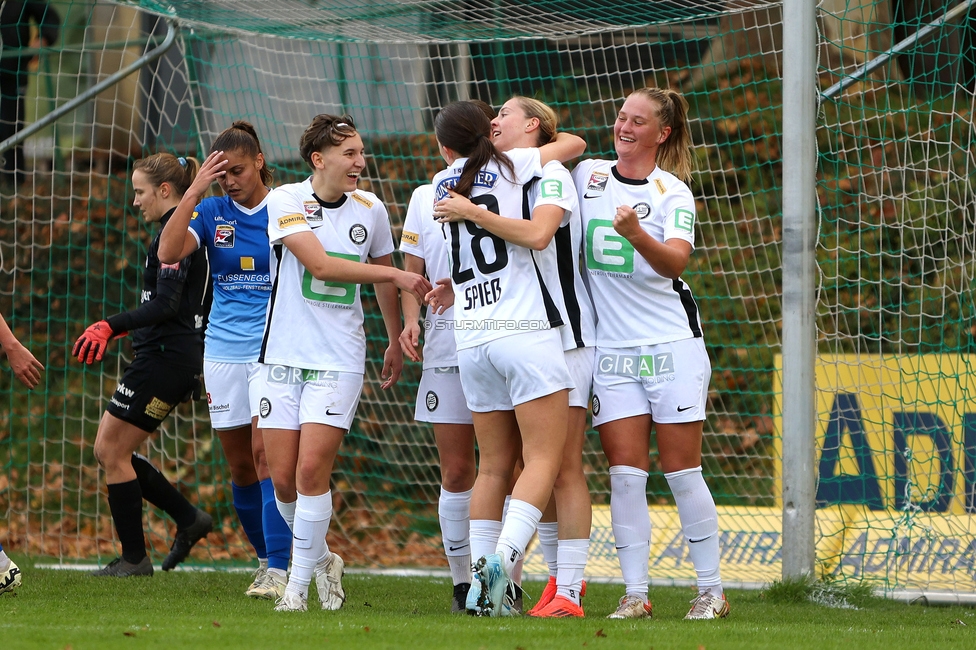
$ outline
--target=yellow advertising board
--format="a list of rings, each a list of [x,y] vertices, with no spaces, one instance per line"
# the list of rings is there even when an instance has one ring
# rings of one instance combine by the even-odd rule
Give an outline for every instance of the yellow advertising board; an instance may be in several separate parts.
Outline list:
[[[871,355],[822,355],[816,365],[817,406],[817,559],[821,570],[833,576],[874,582],[889,589],[976,593],[976,355],[875,356]],[[723,582],[759,585],[781,579],[782,511],[779,507],[718,507]],[[652,534],[648,577],[657,582],[694,583],[695,574],[674,506],[651,506]],[[586,574],[590,578],[620,579],[608,506],[594,507],[590,554]],[[775,421],[776,498],[781,494],[782,459],[782,361],[777,357]],[[542,575],[548,572],[537,544],[528,548],[525,571]]]

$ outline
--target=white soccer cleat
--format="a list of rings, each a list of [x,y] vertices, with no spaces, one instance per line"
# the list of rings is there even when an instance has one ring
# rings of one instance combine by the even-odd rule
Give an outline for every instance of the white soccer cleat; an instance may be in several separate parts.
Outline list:
[[[21,572],[16,564],[11,559],[6,569],[0,575],[0,594],[13,591],[22,584],[22,577]]]
[[[724,618],[730,613],[730,607],[727,602],[724,594],[720,597],[714,595],[709,592],[698,594],[691,602],[691,607],[688,613],[685,617],[686,620],[694,620]]]
[[[631,619],[652,618],[652,606],[650,602],[646,602],[637,595],[629,594],[620,598],[617,610],[606,617],[610,619]]]
[[[334,553],[330,553],[330,557],[316,566],[315,571],[315,581],[321,603],[324,610],[336,611],[341,608],[345,600],[345,595],[342,583],[342,578],[344,574],[344,562],[341,557]]]
[[[254,580],[246,592],[247,596],[258,599],[273,600],[279,600],[284,594],[287,583],[287,578],[277,573],[261,568],[256,572]]]
[[[307,611],[307,598],[297,593],[287,591],[276,601],[275,611],[283,612],[292,611]]]

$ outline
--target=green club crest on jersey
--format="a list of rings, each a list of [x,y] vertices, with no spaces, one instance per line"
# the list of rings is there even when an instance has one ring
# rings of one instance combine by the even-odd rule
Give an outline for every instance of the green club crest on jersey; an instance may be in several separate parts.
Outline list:
[[[686,209],[678,208],[675,212],[675,220],[674,224],[675,228],[689,233],[693,232],[695,220],[695,213]]]
[[[557,179],[550,179],[542,182],[541,187],[541,198],[563,198],[563,185],[561,181]]]
[[[586,264],[589,269],[625,274],[632,274],[634,270],[634,257],[635,251],[632,245],[614,230],[612,221],[595,219],[588,222],[586,236]]]

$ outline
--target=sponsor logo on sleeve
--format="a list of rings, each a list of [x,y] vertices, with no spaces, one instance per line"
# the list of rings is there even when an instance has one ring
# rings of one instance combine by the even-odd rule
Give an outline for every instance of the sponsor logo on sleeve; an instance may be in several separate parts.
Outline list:
[[[173,264],[169,264],[161,263],[160,265],[160,269],[178,270],[179,268],[179,262]]]
[[[235,228],[233,225],[223,224],[217,224],[214,235],[214,246],[217,248],[233,248],[235,243]]]
[[[351,198],[352,198],[356,201],[364,206],[368,209],[373,208],[373,202],[369,200],[355,192],[351,194]]]
[[[418,233],[409,232],[404,230],[402,233],[401,242],[415,246],[419,244],[419,237]]]
[[[278,218],[277,223],[279,229],[285,229],[300,225],[308,225],[305,216],[300,214],[290,214]]]
[[[549,179],[544,181],[541,185],[540,193],[542,198],[563,198],[563,186],[562,181],[555,179]]]
[[[659,178],[653,179],[658,192],[662,195],[666,193],[667,189],[663,182]]]
[[[349,231],[349,236],[352,242],[357,245],[363,244],[367,238],[368,232],[365,226],[357,223],[352,226]]]
[[[195,211],[192,213],[191,220],[196,220],[199,216],[199,212]]]
[[[693,232],[695,220],[695,213],[686,209],[678,208],[675,212],[675,220],[674,224],[675,228],[689,233]]]
[[[246,271],[251,271],[255,270],[255,265],[254,258],[250,256],[240,256],[240,266],[241,270]]]

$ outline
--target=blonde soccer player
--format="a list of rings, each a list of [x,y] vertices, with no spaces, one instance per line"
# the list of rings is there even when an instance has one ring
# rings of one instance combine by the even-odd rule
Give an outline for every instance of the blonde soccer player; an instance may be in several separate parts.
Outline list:
[[[397,381],[403,364],[399,340],[401,329],[398,288],[423,298],[431,286],[423,276],[394,268],[390,256],[394,249],[387,211],[376,195],[357,189],[358,180],[366,165],[363,141],[350,116],[317,115],[302,135],[299,151],[313,172],[307,180],[274,188],[268,200],[268,230],[272,251],[272,287],[259,362],[259,427],[263,430],[267,457],[279,509],[293,531],[293,564],[288,583],[276,606],[277,611],[306,611],[308,590],[314,574],[322,609],[338,610],[346,598],[341,582],[345,562],[328,548],[326,537],[332,514],[331,473],[340,444],[355,415],[362,389],[367,352],[359,284],[373,282],[389,340],[384,356],[382,389],[387,389]]]
[[[597,353],[592,402],[593,420],[610,467],[612,527],[626,590],[611,618],[651,617],[651,605],[647,598],[650,522],[646,499],[650,431],[654,428],[660,464],[672,492],[697,575],[699,592],[685,618],[710,619],[729,614],[720,576],[719,531],[715,503],[701,473],[701,445],[711,367],[704,343],[700,313],[688,285],[681,278],[695,245],[695,201],[689,188],[692,154],[685,99],[676,91],[645,87],[626,98],[613,126],[616,160],[586,160],[573,169],[586,236],[586,265],[597,315]]]

